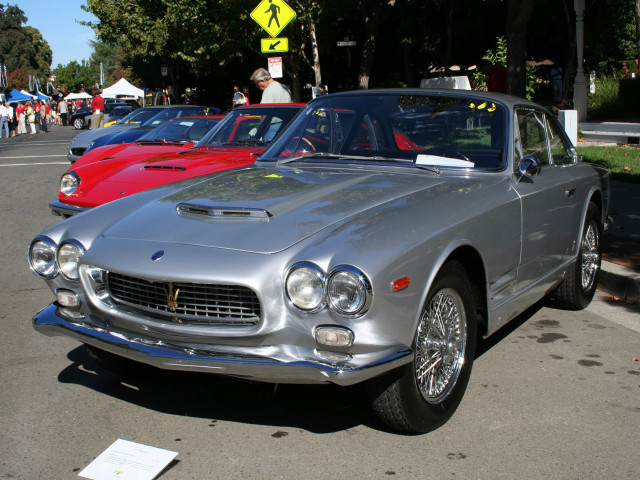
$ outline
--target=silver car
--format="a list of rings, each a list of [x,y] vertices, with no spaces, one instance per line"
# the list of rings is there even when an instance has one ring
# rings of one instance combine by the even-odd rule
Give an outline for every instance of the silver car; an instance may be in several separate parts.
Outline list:
[[[601,259],[600,243],[609,204],[609,172],[583,162],[552,114],[533,103],[504,95],[466,91],[386,90],[326,95],[311,101],[252,166],[180,181],[115,201],[56,224],[34,239],[29,248],[29,267],[46,281],[57,299],[33,318],[34,329],[46,335],[67,335],[87,345],[92,355],[107,367],[124,358],[166,369],[207,372],[273,383],[332,383],[346,386],[366,381],[374,411],[389,427],[406,432],[428,432],[445,423],[455,411],[467,386],[479,338],[488,336],[544,297],[560,308],[583,309],[594,296]]]

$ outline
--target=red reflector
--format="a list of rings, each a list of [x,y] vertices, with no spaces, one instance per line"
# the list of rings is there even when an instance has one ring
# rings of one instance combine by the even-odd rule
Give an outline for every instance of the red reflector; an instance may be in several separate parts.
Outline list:
[[[410,281],[409,277],[404,277],[394,281],[392,285],[394,293],[395,292],[396,292],[404,289],[408,287],[410,283]]]

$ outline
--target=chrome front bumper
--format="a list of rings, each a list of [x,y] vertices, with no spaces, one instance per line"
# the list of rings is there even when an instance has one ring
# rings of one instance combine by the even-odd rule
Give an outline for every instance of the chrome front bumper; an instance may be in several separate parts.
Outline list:
[[[309,384],[330,383],[346,386],[362,382],[410,362],[413,358],[411,350],[405,348],[395,349],[391,348],[373,353],[353,355],[348,361],[331,363],[320,358],[316,350],[302,349],[295,346],[260,346],[249,351],[226,346],[207,345],[201,349],[143,337],[130,332],[112,331],[89,324],[69,320],[62,315],[58,306],[51,304],[33,317],[33,325],[35,330],[48,336],[66,336],[126,358],[163,369],[206,372],[271,383]]]
[[[78,207],[73,205],[65,204],[61,202],[56,200],[49,204],[53,215],[61,216],[67,218],[82,212],[88,210],[87,208],[83,207]]]

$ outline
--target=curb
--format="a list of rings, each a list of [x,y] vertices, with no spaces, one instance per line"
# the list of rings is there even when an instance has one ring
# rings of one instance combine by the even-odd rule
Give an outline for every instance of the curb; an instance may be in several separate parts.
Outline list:
[[[640,302],[640,274],[629,268],[609,262],[603,261],[601,267],[600,275],[598,285],[599,290],[632,303]]]

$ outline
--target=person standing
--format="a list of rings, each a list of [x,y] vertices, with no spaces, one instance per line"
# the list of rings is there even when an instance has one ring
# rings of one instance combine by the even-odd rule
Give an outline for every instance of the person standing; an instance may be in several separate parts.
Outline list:
[[[25,130],[26,128],[26,124],[28,124],[30,128],[30,134],[36,134],[35,121],[35,112],[30,101],[27,101],[26,106],[25,115]]]
[[[44,102],[38,102],[36,109],[36,121],[39,125],[40,129],[39,133],[48,133],[48,129],[46,119],[46,108]]]
[[[93,111],[90,129],[95,129],[104,127],[104,100],[101,94],[102,90],[98,89],[91,103],[91,107]]]
[[[558,63],[554,62],[554,63],[550,70],[550,74],[552,82],[553,94],[555,104],[561,104],[562,100],[563,86],[563,73],[562,69]]]
[[[67,126],[68,124],[68,119],[67,115],[68,113],[68,109],[67,102],[63,99],[61,99],[58,104],[58,110],[62,123],[62,125]]]
[[[245,105],[250,105],[249,91],[250,90],[246,87],[243,88],[243,92],[245,99]]]
[[[8,102],[3,102],[0,106],[0,138],[2,138],[4,132],[6,131],[6,137],[9,138],[8,111],[8,107],[7,109]]]
[[[15,112],[13,106],[9,103],[7,103],[8,117],[8,123],[9,127],[10,137],[14,137],[16,135],[16,131]]]
[[[19,135],[27,133],[25,129],[24,116],[24,107],[22,103],[23,102],[18,102],[15,111],[17,122],[17,134]]]
[[[292,103],[292,99],[291,94],[287,88],[272,78],[270,73],[265,68],[259,68],[253,72],[250,78],[258,88],[263,91],[261,101],[261,103]]]

